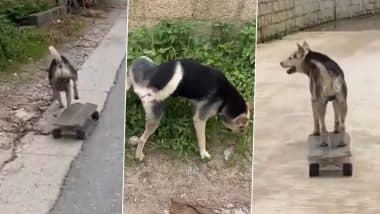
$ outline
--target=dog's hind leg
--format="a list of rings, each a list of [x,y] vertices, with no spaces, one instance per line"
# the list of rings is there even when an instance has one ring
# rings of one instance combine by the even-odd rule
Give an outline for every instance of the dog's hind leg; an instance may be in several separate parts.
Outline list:
[[[53,90],[54,96],[56,100],[57,100],[59,104],[59,108],[63,108],[64,107],[60,93],[58,90]]]
[[[317,109],[318,117],[320,123],[321,129],[321,146],[328,146],[327,141],[327,131],[325,121],[325,116],[326,112],[327,102],[321,103],[323,102],[317,102],[316,105]]]
[[[347,113],[347,105],[346,101],[341,101],[343,102],[337,102],[337,108],[339,116],[339,129],[338,127],[339,132],[344,133],[345,131],[345,121]],[[338,147],[342,147],[346,145],[346,143],[342,140],[338,146]]]
[[[345,132],[345,123],[347,112],[347,105],[346,101],[342,101],[344,102],[339,103],[340,121],[340,130],[343,132]]]
[[[135,158],[141,161],[143,160],[145,156],[143,152],[143,149],[145,144],[151,135],[155,132],[159,125],[163,112],[163,104],[155,101],[151,102],[143,102],[146,117],[145,128],[145,129],[143,133],[139,138],[138,143],[135,154]]]
[[[73,85],[74,95],[74,99],[78,100],[79,98],[78,87],[77,80],[73,80]]]
[[[71,98],[72,100],[71,93],[71,89],[69,86],[65,91],[66,96],[67,106],[68,108],[71,104]]]
[[[320,130],[319,119],[318,114],[317,103],[316,101],[312,101],[312,105],[313,117],[314,125],[314,129],[311,135],[315,136],[319,136],[320,134]]]
[[[338,133],[340,132],[339,127],[340,129],[340,116],[339,105],[335,99],[333,102],[334,118],[334,133]]]

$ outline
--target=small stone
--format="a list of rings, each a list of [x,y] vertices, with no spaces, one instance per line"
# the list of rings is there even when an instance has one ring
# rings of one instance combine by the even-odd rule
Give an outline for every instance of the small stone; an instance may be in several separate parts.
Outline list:
[[[129,138],[128,144],[132,145],[133,146],[137,145],[139,140],[137,136],[131,136],[133,137]]]
[[[23,121],[27,121],[34,117],[34,114],[32,113],[30,113],[26,111],[22,108],[15,111],[15,116],[19,119]]]
[[[224,151],[224,157],[225,161],[229,161],[230,158],[233,153],[234,149],[232,146],[231,147],[227,147]]]

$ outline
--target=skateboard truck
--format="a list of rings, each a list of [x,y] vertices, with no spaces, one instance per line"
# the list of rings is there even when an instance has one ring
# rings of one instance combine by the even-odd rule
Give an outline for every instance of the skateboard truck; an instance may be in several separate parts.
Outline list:
[[[329,132],[327,136],[328,142],[328,146],[321,147],[321,136],[309,136],[308,140],[309,148],[309,153],[308,157],[309,163],[309,177],[315,177],[319,176],[321,171],[342,171],[342,176],[352,176],[352,171],[353,169],[350,156],[352,156],[350,149],[350,136],[346,133],[333,133]],[[346,145],[342,146],[342,141]]]
[[[88,135],[89,128],[98,120],[100,116],[97,110],[97,105],[90,103],[75,103],[69,106],[71,107],[66,108],[53,124],[57,127],[52,130],[52,134],[54,138],[61,138],[63,134],[67,134],[69,133],[74,134],[75,138],[81,140],[85,139]]]

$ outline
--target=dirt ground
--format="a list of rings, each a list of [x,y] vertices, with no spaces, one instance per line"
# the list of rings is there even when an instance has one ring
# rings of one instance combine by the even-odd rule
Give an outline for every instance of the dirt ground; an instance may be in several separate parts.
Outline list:
[[[124,187],[125,191],[125,209],[128,213],[145,214],[156,214],[169,213],[170,201],[171,198],[177,198],[192,202],[196,202],[212,209],[221,209],[226,208],[223,213],[248,213],[248,208],[250,203],[251,173],[251,166],[248,162],[243,166],[229,166],[223,158],[223,146],[220,146],[210,151],[212,158],[208,163],[200,160],[192,160],[184,161],[173,158],[169,155],[156,152],[146,152],[146,156],[143,162],[135,165],[127,165],[125,169],[125,183]]]
[[[172,198],[176,198],[191,202],[200,204],[213,209],[218,213],[233,214],[248,214],[251,200],[251,182],[252,176],[251,171],[252,165],[249,160],[245,160],[240,163],[232,165],[224,160],[223,153],[227,145],[221,144],[208,149],[212,157],[210,161],[201,161],[199,157],[192,158],[185,161],[172,157],[172,155],[150,150],[148,141],[146,148],[144,161],[141,163],[131,163],[127,162],[125,166],[124,205],[124,210],[129,213],[144,214],[156,214],[169,213],[169,210]],[[143,26],[150,26],[157,24],[158,20],[164,19],[170,11],[166,11],[161,17],[155,17],[154,21],[143,17],[134,16],[133,19],[129,19],[129,30],[133,30]],[[129,9],[129,14],[133,13],[134,8],[141,5],[130,4]],[[129,150],[131,145],[126,145],[128,151]]]
[[[0,153],[7,153],[11,150],[14,155],[19,143],[19,139],[29,131],[42,132],[46,132],[38,127],[37,122],[54,100],[48,83],[46,70],[50,64],[51,56],[47,56],[38,60],[30,59],[27,64],[15,66],[6,72],[0,73]],[[76,68],[80,68],[82,64],[112,26],[114,19],[120,14],[120,10],[110,10],[106,12],[97,13],[97,17],[68,17],[81,23],[86,27],[77,34],[73,34],[70,39],[70,33],[65,32],[66,35],[64,39],[69,42],[57,46],[60,52],[67,57]],[[69,19],[64,19],[59,23],[56,22],[47,28],[56,32],[63,32],[65,23],[61,22]],[[10,160],[0,160],[0,169],[8,162],[17,157],[13,156]]]

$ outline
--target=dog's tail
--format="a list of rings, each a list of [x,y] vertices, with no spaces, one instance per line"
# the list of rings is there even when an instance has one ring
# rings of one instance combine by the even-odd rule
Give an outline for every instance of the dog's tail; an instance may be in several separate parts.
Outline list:
[[[48,46],[50,47],[48,48],[51,54],[54,58],[56,60],[59,62],[62,62],[62,57],[60,53],[56,50],[54,46],[50,45],[52,46]]]

